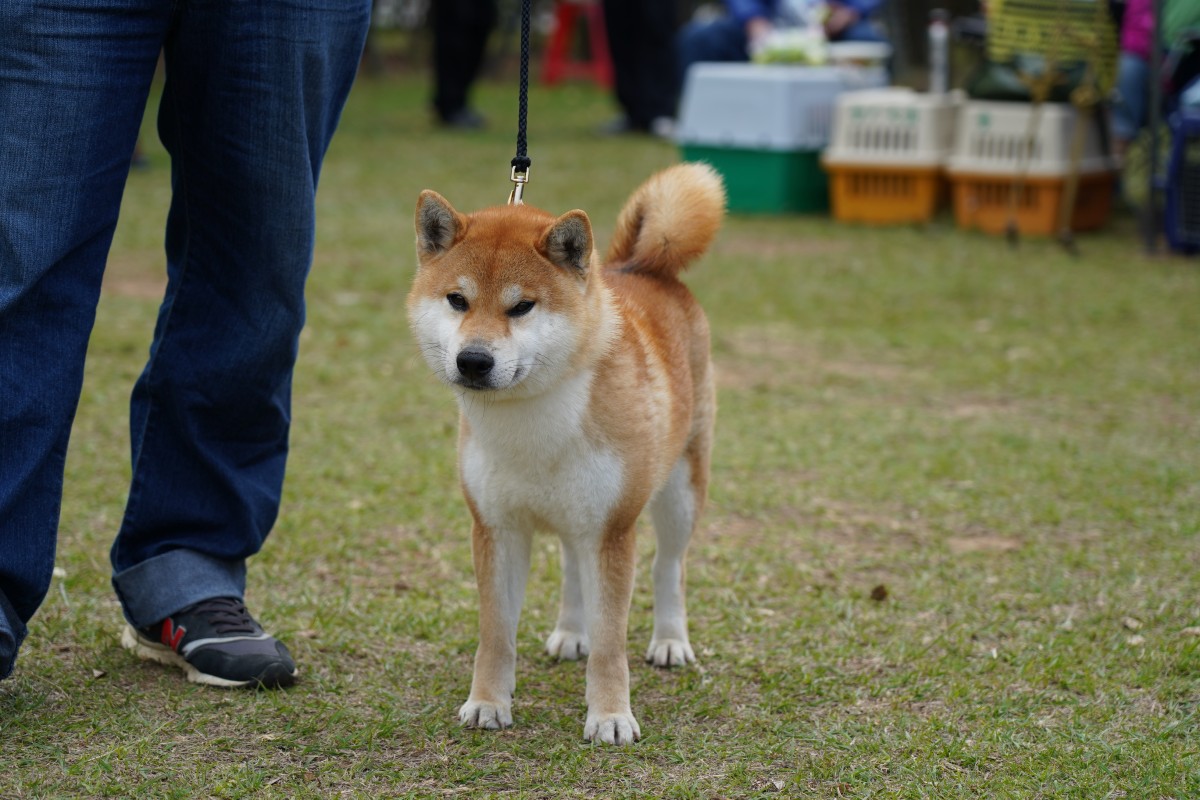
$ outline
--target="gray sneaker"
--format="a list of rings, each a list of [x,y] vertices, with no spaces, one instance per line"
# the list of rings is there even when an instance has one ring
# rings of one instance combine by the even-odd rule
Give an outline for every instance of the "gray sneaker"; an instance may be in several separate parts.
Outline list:
[[[191,682],[220,687],[278,688],[295,684],[297,672],[296,666],[286,647],[264,631],[249,613],[241,598],[221,597],[202,601],[173,614],[160,622],[143,628],[127,626],[122,635],[122,645],[143,659],[183,669]]]

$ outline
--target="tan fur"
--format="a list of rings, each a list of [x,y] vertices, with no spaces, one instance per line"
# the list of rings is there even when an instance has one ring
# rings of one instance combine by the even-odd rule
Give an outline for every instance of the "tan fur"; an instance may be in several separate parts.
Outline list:
[[[646,659],[662,667],[695,660],[687,635],[683,593],[683,556],[706,495],[715,403],[706,317],[677,274],[708,247],[724,215],[724,193],[719,178],[709,167],[688,163],[660,172],[635,191],[620,215],[606,266],[594,254],[590,221],[581,210],[557,217],[528,206],[495,207],[464,216],[433,191],[422,192],[417,211],[418,271],[408,303],[412,328],[430,365],[443,380],[458,387],[461,416],[458,466],[473,521],[472,544],[480,599],[480,639],[470,697],[459,712],[464,725],[495,728],[511,725],[511,699],[515,686],[516,628],[528,570],[531,534],[540,529],[558,534],[563,546],[563,606],[546,648],[558,658],[588,657],[586,739],[627,744],[641,734],[630,708],[626,636],[635,569],[635,521],[649,503],[659,542],[655,565],[655,631]]]
[[[631,197],[620,214],[606,261],[610,264],[633,262],[645,269],[676,275],[706,250],[720,225],[724,214],[724,193],[720,177],[710,169],[693,169],[684,164],[688,172],[687,180],[677,180],[677,173],[668,170],[658,173],[640,187]],[[682,220],[673,210],[687,207],[692,213]],[[712,202],[712,197],[722,197],[721,203]]]

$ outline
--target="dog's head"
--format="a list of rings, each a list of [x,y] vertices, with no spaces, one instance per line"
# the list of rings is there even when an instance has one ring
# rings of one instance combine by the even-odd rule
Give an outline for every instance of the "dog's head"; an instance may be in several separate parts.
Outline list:
[[[415,214],[418,268],[408,300],[409,320],[421,350],[437,376],[447,383],[472,390],[534,395],[553,384],[578,364],[589,330],[596,324],[598,281],[593,281],[593,233],[587,215],[577,209],[558,217],[525,205],[497,206],[464,216],[438,193],[426,189],[420,196]]]

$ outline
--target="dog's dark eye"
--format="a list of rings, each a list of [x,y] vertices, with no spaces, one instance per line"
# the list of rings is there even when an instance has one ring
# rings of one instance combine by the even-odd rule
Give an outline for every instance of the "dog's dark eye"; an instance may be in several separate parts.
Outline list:
[[[511,317],[518,317],[523,316],[529,313],[535,305],[534,301],[523,300],[508,310],[507,315]]]
[[[460,293],[451,293],[447,295],[447,300],[452,308],[458,311],[466,311],[468,308],[468,302]]]

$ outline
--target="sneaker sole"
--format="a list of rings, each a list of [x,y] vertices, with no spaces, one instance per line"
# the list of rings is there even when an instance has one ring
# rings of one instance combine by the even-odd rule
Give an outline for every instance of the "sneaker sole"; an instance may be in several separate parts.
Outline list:
[[[127,624],[122,632],[121,643],[124,648],[131,651],[140,659],[184,670],[189,682],[222,688],[272,688],[289,686],[294,683],[299,670],[288,673],[265,674],[248,680],[237,681],[223,678],[203,672],[188,662],[172,649],[142,637],[137,631]]]

